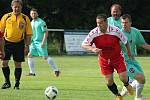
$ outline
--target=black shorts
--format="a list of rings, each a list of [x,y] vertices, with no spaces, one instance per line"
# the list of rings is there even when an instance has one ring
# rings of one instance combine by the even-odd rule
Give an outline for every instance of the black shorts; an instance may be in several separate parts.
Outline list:
[[[11,56],[13,56],[13,60],[17,62],[21,62],[25,61],[24,50],[25,46],[24,45],[24,40],[21,41],[16,43],[7,41],[6,39],[5,42],[4,49],[5,55],[4,60],[10,60]]]

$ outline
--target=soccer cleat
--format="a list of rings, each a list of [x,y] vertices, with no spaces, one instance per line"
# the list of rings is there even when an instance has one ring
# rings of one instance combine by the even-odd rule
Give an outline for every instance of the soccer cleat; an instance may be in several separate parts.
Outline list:
[[[25,76],[35,76],[35,73],[30,73]]]
[[[128,92],[130,95],[134,95],[134,91],[131,85],[130,84],[126,87],[128,91]]]
[[[133,100],[145,100],[144,96],[142,94],[141,97],[135,97],[135,99]]]
[[[6,82],[6,84],[5,82],[1,88],[2,89],[6,89],[11,87],[11,84]]]
[[[57,78],[60,74],[60,71],[58,70],[59,71],[55,71],[55,75]]]
[[[121,96],[116,96],[116,100],[123,100],[123,97]]]
[[[20,89],[19,86],[20,83],[18,82],[16,82],[14,88],[15,89],[19,90]]]
[[[120,93],[121,96],[124,96],[128,94],[128,91],[126,87],[124,85]]]

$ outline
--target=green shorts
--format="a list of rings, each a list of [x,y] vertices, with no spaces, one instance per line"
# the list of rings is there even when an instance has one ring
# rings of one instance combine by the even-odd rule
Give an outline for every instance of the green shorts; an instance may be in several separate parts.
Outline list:
[[[40,43],[31,43],[29,50],[29,53],[33,56],[43,56],[41,57],[45,56],[48,56],[47,45],[45,44],[43,48],[40,47]]]
[[[145,74],[144,73],[139,63],[135,60],[129,60],[127,61],[126,62],[127,66],[127,70],[128,76],[132,79],[139,73]]]

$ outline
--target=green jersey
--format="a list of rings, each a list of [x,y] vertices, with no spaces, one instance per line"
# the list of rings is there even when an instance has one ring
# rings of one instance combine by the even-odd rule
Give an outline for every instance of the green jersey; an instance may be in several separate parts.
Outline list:
[[[44,33],[48,31],[47,28],[46,24],[41,18],[37,18],[37,19],[31,21],[32,31],[33,31],[32,42],[36,43],[35,42],[41,43],[43,39],[44,35]],[[45,43],[46,43],[46,42],[45,41]]]
[[[109,17],[107,18],[108,24],[118,27],[120,30],[122,28],[121,23],[121,19],[120,18],[118,19],[117,20],[112,17]]]
[[[122,28],[121,30],[128,39],[130,50],[133,56],[136,56],[137,55],[136,46],[140,45],[145,44],[145,41],[140,31],[137,29],[133,27],[131,27],[131,31],[129,32],[125,32]],[[129,58],[126,50],[125,45],[124,45],[121,43],[123,53],[126,61],[130,59]]]

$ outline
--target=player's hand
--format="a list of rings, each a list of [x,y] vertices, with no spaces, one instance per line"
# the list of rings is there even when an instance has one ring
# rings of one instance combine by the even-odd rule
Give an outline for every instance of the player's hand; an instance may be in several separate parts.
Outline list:
[[[27,55],[29,51],[29,46],[25,46],[24,52],[26,56]]]
[[[98,54],[101,53],[101,49],[97,48],[92,48],[92,50],[91,51]]]
[[[43,42],[42,44],[41,42],[40,47],[43,48],[44,46]]]
[[[5,53],[2,51],[0,51],[0,57],[1,61],[5,56]]]

